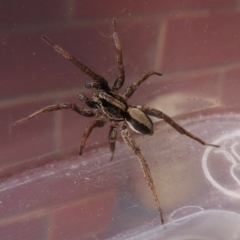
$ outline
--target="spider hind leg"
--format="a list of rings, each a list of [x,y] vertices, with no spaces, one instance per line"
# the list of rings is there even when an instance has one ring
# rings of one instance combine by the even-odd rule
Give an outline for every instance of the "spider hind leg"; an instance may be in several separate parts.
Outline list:
[[[160,203],[155,186],[154,185],[150,170],[145,158],[144,157],[141,152],[139,148],[136,144],[134,140],[132,139],[130,134],[127,128],[122,128],[121,133],[123,139],[128,146],[137,156],[143,170],[144,176],[145,176],[145,180],[150,188],[152,192],[155,202],[156,205],[159,212],[160,219],[162,224],[164,224],[163,211],[160,205]]]
[[[202,145],[215,147],[219,147],[219,145],[208,143],[196,136],[186,130],[172,119],[172,118],[167,115],[159,110],[152,108],[148,107],[138,106],[138,108],[148,115],[151,116],[158,117],[156,118],[162,119],[171,126],[177,131],[181,134],[183,134],[202,144]]]

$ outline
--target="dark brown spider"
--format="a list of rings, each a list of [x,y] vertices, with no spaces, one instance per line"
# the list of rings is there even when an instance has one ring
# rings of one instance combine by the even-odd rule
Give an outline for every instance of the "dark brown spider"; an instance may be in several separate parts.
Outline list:
[[[163,214],[160,203],[153,181],[150,170],[146,161],[135,141],[132,139],[127,127],[129,126],[132,130],[141,134],[153,134],[153,124],[149,116],[153,116],[164,120],[181,134],[184,134],[204,145],[219,147],[218,145],[208,143],[193,135],[171,119],[169,116],[158,110],[153,108],[141,106],[130,106],[127,101],[134,93],[137,89],[139,85],[153,75],[161,76],[163,74],[152,71],[147,72],[136,80],[125,90],[123,94],[119,94],[118,90],[123,86],[125,78],[125,74],[122,56],[122,51],[116,30],[116,21],[113,19],[113,37],[117,52],[117,64],[119,71],[119,76],[115,81],[112,88],[110,88],[107,81],[101,76],[97,74],[78,60],[72,55],[43,35],[42,39],[51,46],[58,52],[70,61],[93,79],[92,82],[85,83],[85,89],[95,88],[96,91],[91,98],[87,97],[84,93],[80,93],[78,96],[80,100],[84,101],[91,109],[87,109],[72,103],[62,103],[49,106],[43,108],[25,118],[15,122],[15,125],[24,122],[44,113],[65,109],[70,109],[86,117],[95,117],[96,119],[89,124],[85,130],[83,136],[80,146],[80,150],[79,154],[81,155],[87,139],[92,131],[95,127],[103,127],[106,122],[110,121],[111,125],[108,138],[111,152],[111,159],[112,161],[115,149],[115,144],[117,136],[117,129],[120,129],[122,137],[130,149],[132,149],[137,156],[142,167],[146,181],[151,189],[160,217],[162,224],[164,223]]]

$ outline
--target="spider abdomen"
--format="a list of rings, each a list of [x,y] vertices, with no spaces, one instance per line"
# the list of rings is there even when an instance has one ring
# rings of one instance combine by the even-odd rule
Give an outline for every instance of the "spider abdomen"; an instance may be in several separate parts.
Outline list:
[[[128,108],[125,114],[125,120],[131,129],[136,132],[143,134],[153,134],[153,125],[152,121],[147,115],[137,108],[135,107],[128,107]]]

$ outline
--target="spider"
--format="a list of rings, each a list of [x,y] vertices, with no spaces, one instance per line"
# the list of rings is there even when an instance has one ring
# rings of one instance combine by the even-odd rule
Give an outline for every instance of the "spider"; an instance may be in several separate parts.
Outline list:
[[[142,106],[132,106],[127,103],[127,101],[135,92],[139,86],[151,76],[154,75],[162,76],[162,74],[154,71],[147,72],[134,81],[131,85],[127,87],[125,91],[121,94],[119,92],[125,81],[125,74],[122,54],[122,50],[116,30],[116,20],[113,18],[113,37],[117,54],[117,63],[119,74],[112,87],[110,87],[107,80],[93,71],[84,64],[78,60],[72,55],[45,36],[41,36],[43,40],[52,47],[86,74],[92,78],[93,82],[88,82],[84,85],[86,89],[96,89],[91,98],[87,97],[83,92],[78,95],[79,100],[83,101],[90,109],[84,108],[76,104],[66,102],[45,107],[26,117],[15,122],[15,125],[25,122],[41,114],[59,110],[68,109],[72,110],[85,117],[96,117],[87,127],[84,132],[80,146],[79,156],[82,154],[86,141],[94,128],[99,127],[103,127],[110,120],[110,129],[108,137],[111,154],[111,160],[113,159],[118,128],[120,131],[123,139],[127,145],[136,155],[142,167],[145,179],[151,190],[160,216],[161,223],[164,224],[163,212],[154,184],[149,167],[145,159],[136,143],[132,138],[129,132],[128,127],[134,131],[141,134],[153,134],[153,123],[149,116],[153,116],[163,120],[181,134],[184,134],[204,145],[215,147],[220,147],[217,145],[208,143],[197,137],[187,131],[166,114],[154,108]]]

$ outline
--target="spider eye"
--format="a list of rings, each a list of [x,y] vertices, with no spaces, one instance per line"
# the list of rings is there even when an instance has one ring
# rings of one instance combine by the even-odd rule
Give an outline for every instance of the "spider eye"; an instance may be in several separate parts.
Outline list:
[[[137,108],[133,107],[129,107],[126,113],[125,120],[129,126],[132,130],[138,133],[145,134],[153,134],[153,125],[152,121],[147,115]]]

